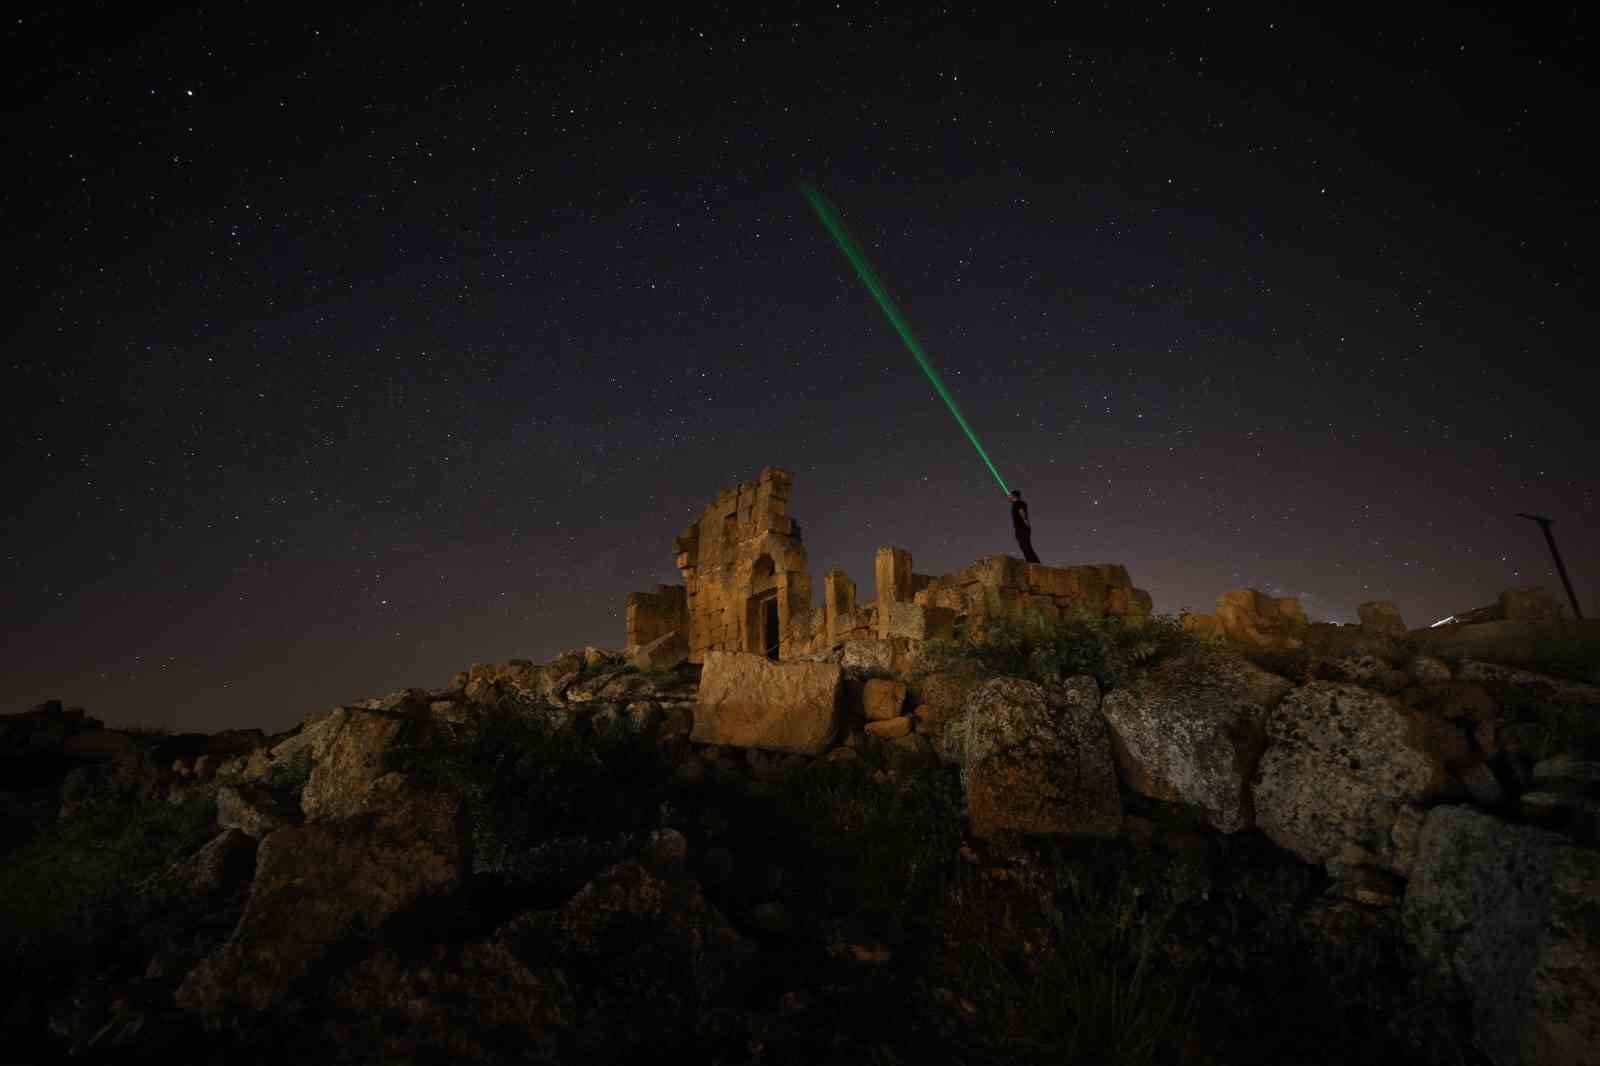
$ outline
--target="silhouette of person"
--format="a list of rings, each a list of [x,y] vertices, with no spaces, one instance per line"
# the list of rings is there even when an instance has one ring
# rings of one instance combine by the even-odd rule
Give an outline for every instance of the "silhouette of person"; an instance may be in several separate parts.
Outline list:
[[[1027,506],[1019,489],[1013,489],[1010,494],[1011,498],[1011,511],[1014,533],[1026,561],[1036,564],[1040,561],[1031,543],[1031,524],[1029,520]]]

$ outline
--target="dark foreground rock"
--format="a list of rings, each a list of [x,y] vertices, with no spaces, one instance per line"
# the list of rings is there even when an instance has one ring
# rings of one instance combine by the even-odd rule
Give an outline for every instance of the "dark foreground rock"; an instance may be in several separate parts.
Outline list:
[[[1509,824],[1466,807],[1452,806],[1433,809],[1424,824],[1403,905],[1406,933],[1439,980],[1467,995],[1472,1007],[1478,1038],[1497,1063],[1560,1066],[1593,1062],[1600,1033],[1600,853],[1575,846],[1555,833]]]
[[[449,892],[459,884],[466,862],[466,834],[460,800],[446,794],[411,790],[396,774],[377,785],[384,793],[380,809],[353,818],[278,829],[261,841],[248,903],[238,925],[224,945],[191,972],[177,991],[177,1004],[202,1015],[209,1026],[221,1025],[236,1011],[263,1011],[279,1003],[292,987],[347,939],[373,937],[387,919],[424,899]]]
[[[1099,712],[1100,692],[1093,677],[1074,678],[1057,691],[1017,679],[995,679],[976,688],[968,697],[960,717],[948,724],[941,740],[946,758],[960,766],[972,834],[983,838],[1002,830],[1073,836],[1113,836],[1120,830],[1122,811],[1107,724]]]

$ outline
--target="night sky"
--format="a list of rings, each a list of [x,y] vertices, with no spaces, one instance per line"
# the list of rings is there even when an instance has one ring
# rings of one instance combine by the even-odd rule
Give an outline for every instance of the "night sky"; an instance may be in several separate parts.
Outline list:
[[[877,546],[908,546],[925,573],[1016,550],[1001,493],[796,188],[817,182],[860,239],[1007,480],[1025,491],[1046,563],[1124,562],[1161,612],[1211,609],[1216,594],[1244,584],[1300,597],[1312,619],[1353,622],[1359,601],[1392,598],[1415,627],[1531,583],[1563,596],[1539,530],[1514,512],[1549,514],[1587,613],[1600,614],[1600,475],[1592,442],[1600,385],[1596,181],[1584,164],[1596,111],[1593,20],[1575,5],[1539,5],[1507,18],[1396,4],[1383,21],[1359,5],[1323,20],[1278,7],[1171,10],[1072,5],[1006,20],[999,5],[943,5],[911,18],[853,4],[637,15],[597,5],[403,6],[365,14],[247,3],[169,12],[86,4],[8,18],[4,204],[6,453],[4,713],[57,697],[115,724],[283,729],[306,714],[404,686],[437,686],[470,663],[621,644],[626,593],[677,580],[670,540],[723,488],[774,464],[790,469],[814,578],[838,565],[869,591]]]

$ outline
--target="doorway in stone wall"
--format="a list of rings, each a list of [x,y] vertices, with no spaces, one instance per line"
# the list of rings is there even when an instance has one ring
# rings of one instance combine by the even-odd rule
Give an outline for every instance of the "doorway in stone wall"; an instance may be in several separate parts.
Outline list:
[[[777,661],[780,656],[779,616],[777,595],[775,590],[762,598],[761,606],[762,632],[762,643],[765,655],[770,660]]]

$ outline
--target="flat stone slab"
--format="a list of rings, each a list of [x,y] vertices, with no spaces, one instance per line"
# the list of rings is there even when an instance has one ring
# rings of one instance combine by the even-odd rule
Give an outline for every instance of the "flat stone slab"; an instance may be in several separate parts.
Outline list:
[[[838,664],[801,662],[778,663],[752,653],[706,651],[690,739],[698,743],[813,755],[826,753],[840,729],[844,671]]]

